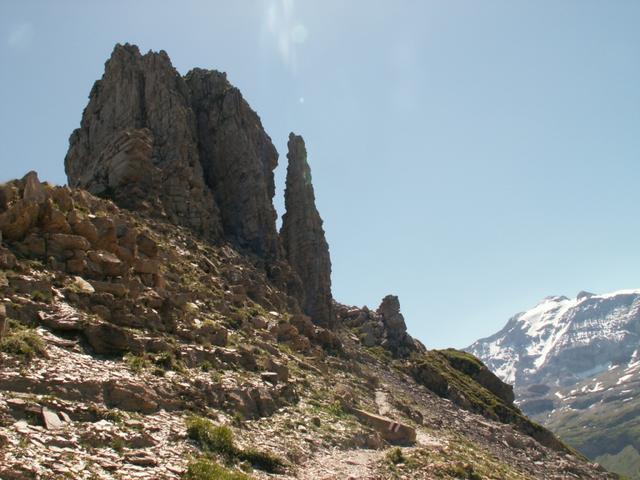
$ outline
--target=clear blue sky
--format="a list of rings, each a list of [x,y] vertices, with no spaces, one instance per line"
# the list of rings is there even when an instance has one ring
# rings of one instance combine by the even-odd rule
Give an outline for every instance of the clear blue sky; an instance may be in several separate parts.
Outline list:
[[[0,181],[37,169],[43,179],[64,184],[63,160],[71,131],[77,127],[91,87],[116,42],[138,43],[142,51],[165,49],[181,73],[195,66],[226,71],[260,116],[281,155],[277,176],[277,208],[281,211],[287,135],[292,129],[306,138],[317,198],[332,253],[334,297],[347,304],[376,306],[386,293],[398,294],[410,331],[430,347],[462,347],[501,328],[510,316],[550,294],[574,295],[582,289],[598,292],[640,287],[640,2],[619,0],[455,1],[296,0],[232,1],[0,1]]]

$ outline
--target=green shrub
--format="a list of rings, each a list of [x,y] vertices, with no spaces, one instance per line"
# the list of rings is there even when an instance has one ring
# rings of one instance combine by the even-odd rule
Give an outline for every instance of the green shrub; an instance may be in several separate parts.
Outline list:
[[[139,356],[131,353],[125,354],[125,361],[130,369],[135,373],[140,373],[146,368],[150,367],[150,363],[147,359],[142,356]]]
[[[250,463],[255,468],[269,472],[276,472],[281,471],[284,466],[283,460],[279,457],[268,452],[261,451],[251,448],[237,452],[237,457],[242,460]]]
[[[194,460],[189,463],[187,471],[183,478],[186,480],[250,480],[250,477],[240,472],[232,471],[223,467],[209,459],[203,457]]]
[[[26,360],[31,360],[37,356],[42,357],[46,357],[46,350],[44,341],[34,329],[21,328],[10,330],[8,334],[0,340],[0,351],[13,355],[21,357]]]
[[[457,464],[449,469],[449,473],[457,478],[468,480],[482,480],[482,476],[476,472],[471,464]]]
[[[396,447],[388,451],[385,457],[388,462],[394,464],[404,463],[406,459],[405,458],[403,454],[401,449]]]
[[[192,417],[187,420],[187,433],[189,437],[198,443],[203,450],[233,456],[236,452],[232,431],[227,426],[215,426],[210,420],[200,417]]]
[[[336,400],[329,404],[326,408],[326,412],[337,418],[344,418],[349,414],[345,410],[343,405],[340,400]]]
[[[200,369],[204,372],[208,372],[212,370],[214,368],[210,361],[205,361],[200,365]]]
[[[152,361],[154,365],[164,370],[172,370],[177,372],[181,372],[185,371],[184,363],[176,359],[174,353],[170,352],[162,352],[153,357]]]
[[[53,296],[51,292],[36,290],[35,290],[31,292],[31,297],[33,301],[37,302],[50,303],[52,300]]]
[[[187,419],[187,431],[188,437],[195,441],[204,452],[221,454],[230,462],[234,462],[238,460],[248,462],[254,467],[271,473],[280,471],[284,466],[284,461],[276,455],[251,448],[243,450],[235,446],[234,442],[233,433],[227,426],[216,426],[210,420],[200,417],[194,416]]]

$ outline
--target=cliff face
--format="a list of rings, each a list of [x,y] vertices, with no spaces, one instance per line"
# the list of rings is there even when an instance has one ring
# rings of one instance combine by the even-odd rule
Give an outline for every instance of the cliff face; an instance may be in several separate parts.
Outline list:
[[[275,259],[279,255],[275,211],[272,201],[275,191],[273,175],[278,155],[258,116],[243,99],[239,91],[230,85],[224,73],[194,69],[183,79],[174,68],[165,52],[141,54],[136,46],[117,45],[106,65],[103,77],[94,85],[79,128],[72,134],[65,164],[70,186],[82,188],[100,196],[113,198],[120,206],[164,214],[171,221],[188,227],[208,238],[226,239],[263,257]]]
[[[276,214],[272,201],[275,191],[273,171],[277,165],[278,154],[269,137],[264,130],[258,116],[243,98],[239,90],[228,82],[224,73],[199,69],[193,69],[184,77],[190,89],[192,109],[195,113],[201,161],[206,183],[213,193],[219,207],[225,234],[241,246],[247,247],[261,255],[275,257],[278,252],[277,230],[275,226]]]
[[[70,139],[70,147],[64,162],[70,186],[82,188],[94,194],[113,198],[119,205],[134,209],[143,209],[163,213],[171,221],[191,228],[209,237],[218,237],[221,233],[219,213],[212,194],[205,184],[199,157],[194,115],[190,105],[187,85],[172,65],[166,52],[141,54],[136,46],[118,44],[106,64],[103,78],[96,82],[91,90],[89,103],[84,110],[80,128],[74,131]]]
[[[317,324],[330,326],[335,322],[332,310],[331,279],[331,264],[328,247],[322,226],[322,220],[315,205],[315,198],[304,140],[291,132],[288,143],[288,165],[285,196],[286,209],[280,234],[287,260],[302,281],[304,297],[299,299],[302,308]]]

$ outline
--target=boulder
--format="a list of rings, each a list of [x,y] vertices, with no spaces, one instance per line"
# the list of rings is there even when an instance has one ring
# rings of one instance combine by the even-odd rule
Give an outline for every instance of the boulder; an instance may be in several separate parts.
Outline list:
[[[87,254],[88,258],[92,261],[101,273],[107,276],[123,276],[126,270],[126,265],[115,255],[111,253],[103,251],[89,251]]]
[[[81,236],[85,238],[89,241],[91,245],[95,245],[98,239],[98,232],[96,228],[92,222],[88,219],[78,219],[74,222],[71,222],[72,230],[74,234]]]
[[[279,377],[278,373],[276,372],[272,372],[266,371],[268,372],[262,372],[260,375],[261,379],[266,382],[276,385],[278,383]]]
[[[226,346],[228,339],[228,333],[227,329],[210,321],[207,321],[197,329],[195,337],[196,340],[201,343],[206,343],[218,346]]]
[[[40,209],[39,205],[34,202],[30,202],[18,201],[10,206],[7,210],[0,215],[0,230],[5,240],[14,241],[20,240],[26,236],[27,232],[35,226],[39,217]]]
[[[42,407],[41,416],[43,424],[47,430],[53,430],[61,428],[64,424],[64,423],[57,414],[57,413],[51,410],[46,407]]]
[[[143,351],[143,345],[131,332],[111,323],[104,322],[89,324],[84,328],[83,333],[88,343],[97,354],[120,354],[128,352],[139,353]]]
[[[263,367],[268,371],[275,372],[277,375],[277,380],[282,383],[287,383],[289,379],[289,370],[287,366],[281,363],[274,360],[270,357],[267,357],[263,363]]]
[[[77,314],[63,314],[58,312],[50,314],[43,312],[38,312],[37,317],[40,323],[53,330],[58,331],[65,331],[70,332],[81,331],[86,326],[87,322],[85,319]]]
[[[69,288],[78,293],[91,294],[95,292],[95,288],[88,282],[81,277],[75,276],[69,286]]]
[[[148,274],[152,274],[157,275],[159,272],[160,262],[155,259],[142,258],[138,258],[134,260],[133,268],[136,273]]]
[[[139,252],[145,255],[149,258],[153,258],[157,257],[158,253],[158,248],[157,243],[146,234],[144,233],[138,235],[136,240],[137,246]]]
[[[52,201],[49,198],[44,205],[40,219],[40,227],[42,232],[47,233],[62,233],[67,234],[71,233],[71,228],[64,213],[54,206]]]
[[[89,242],[85,237],[71,234],[54,233],[47,236],[47,252],[52,255],[61,255],[66,251],[87,251],[91,246]]]
[[[416,440],[416,432],[414,428],[410,426],[393,420],[386,417],[380,416],[360,409],[352,408],[352,413],[361,420],[368,424],[381,434],[385,441],[393,444],[406,445],[414,444]]]
[[[104,385],[104,401],[107,406],[113,408],[119,408],[123,410],[149,414],[158,410],[158,399],[156,394],[146,386],[126,380],[119,379],[107,381]]]
[[[15,256],[12,252],[7,249],[0,247],[0,269],[14,269],[17,263],[17,260]]]

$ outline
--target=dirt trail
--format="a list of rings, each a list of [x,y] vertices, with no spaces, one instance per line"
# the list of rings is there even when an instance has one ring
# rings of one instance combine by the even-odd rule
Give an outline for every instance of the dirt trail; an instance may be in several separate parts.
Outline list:
[[[352,450],[338,450],[315,457],[307,462],[299,472],[296,478],[304,480],[381,480],[386,478],[376,473],[378,463],[384,455],[384,451],[360,449]]]
[[[297,478],[305,480],[380,480],[387,478],[379,473],[379,464],[384,457],[386,450],[355,449],[349,450],[336,450],[329,452],[325,452],[311,459],[299,470]],[[411,447],[402,447],[407,452],[420,447],[432,448],[441,446],[442,442],[418,428],[417,433],[417,443]],[[378,389],[375,393],[375,401],[380,415],[393,417],[393,409],[388,399],[388,393]]]

